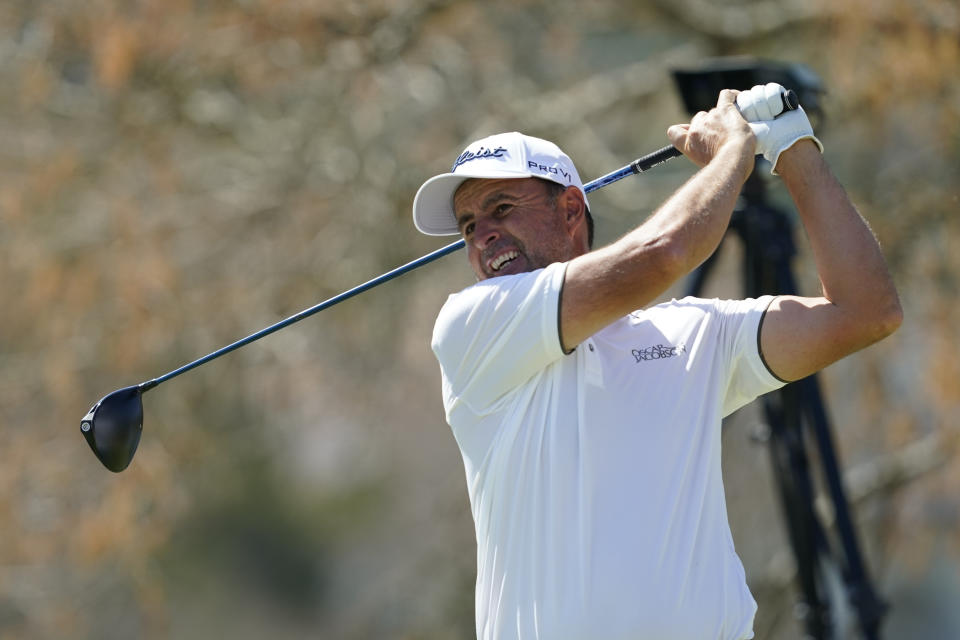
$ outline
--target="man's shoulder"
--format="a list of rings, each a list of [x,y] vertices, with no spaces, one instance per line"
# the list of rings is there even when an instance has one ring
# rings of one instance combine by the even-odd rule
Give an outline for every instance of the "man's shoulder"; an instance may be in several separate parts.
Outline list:
[[[449,295],[441,310],[440,315],[454,313],[471,312],[489,303],[500,304],[518,304],[524,300],[529,292],[539,286],[551,287],[562,284],[562,275],[557,280],[558,268],[562,274],[563,264],[556,263],[543,268],[523,273],[486,279],[475,283],[455,293]]]
[[[487,279],[476,283],[448,297],[437,316],[434,329],[434,343],[441,342],[446,338],[464,332],[475,336],[476,332],[499,332],[508,324],[523,318],[531,319],[535,316],[557,312],[557,303],[563,280],[564,263],[556,263],[543,268],[524,273]]]
[[[463,317],[481,310],[489,303],[497,301],[507,292],[518,284],[515,279],[529,274],[520,274],[520,276],[506,276],[480,281],[448,296],[441,308],[437,318],[437,324],[444,322],[449,322],[459,317]]]

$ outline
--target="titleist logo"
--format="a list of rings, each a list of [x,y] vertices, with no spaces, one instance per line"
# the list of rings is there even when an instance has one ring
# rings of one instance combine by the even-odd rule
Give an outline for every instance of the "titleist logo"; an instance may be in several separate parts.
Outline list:
[[[488,158],[499,158],[508,152],[503,146],[495,149],[489,149],[482,146],[475,152],[470,150],[465,151],[456,159],[450,171],[455,171],[458,166],[473,160]]]

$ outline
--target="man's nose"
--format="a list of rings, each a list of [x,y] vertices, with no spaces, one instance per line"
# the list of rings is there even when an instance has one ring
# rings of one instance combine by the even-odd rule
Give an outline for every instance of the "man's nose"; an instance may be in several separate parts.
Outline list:
[[[498,225],[491,221],[476,221],[473,236],[473,241],[476,247],[481,250],[485,248],[495,241],[500,238],[500,231]]]

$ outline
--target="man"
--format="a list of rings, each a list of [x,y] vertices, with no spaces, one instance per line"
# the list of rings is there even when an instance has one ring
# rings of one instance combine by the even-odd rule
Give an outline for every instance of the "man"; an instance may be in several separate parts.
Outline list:
[[[754,125],[736,107],[737,91],[722,91],[715,108],[667,131],[670,141],[701,169],[640,226],[608,246],[590,251],[592,220],[580,179],[570,159],[552,143],[511,132],[476,141],[458,158],[451,172],[425,182],[413,203],[416,227],[431,235],[462,233],[478,283],[449,298],[436,321],[432,345],[440,363],[445,414],[462,452],[478,543],[477,632],[480,639],[750,639],[756,607],[731,539],[720,472],[720,419],[759,395],[807,375],[892,333],[902,320],[899,301],[876,240],[824,162],[818,142],[802,109],[774,119],[766,104],[770,86],[753,88],[741,103]],[[822,285],[822,296],[784,296],[738,301],[686,299],[644,308],[713,253],[724,235],[740,189],[754,167],[755,152],[769,158],[793,198],[808,236]]]

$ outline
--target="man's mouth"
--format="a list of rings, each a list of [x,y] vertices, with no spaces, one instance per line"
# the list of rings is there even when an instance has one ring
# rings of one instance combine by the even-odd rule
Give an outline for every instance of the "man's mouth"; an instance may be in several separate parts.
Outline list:
[[[495,273],[500,271],[504,266],[520,256],[519,252],[515,250],[511,250],[495,257],[489,264],[490,270]]]

